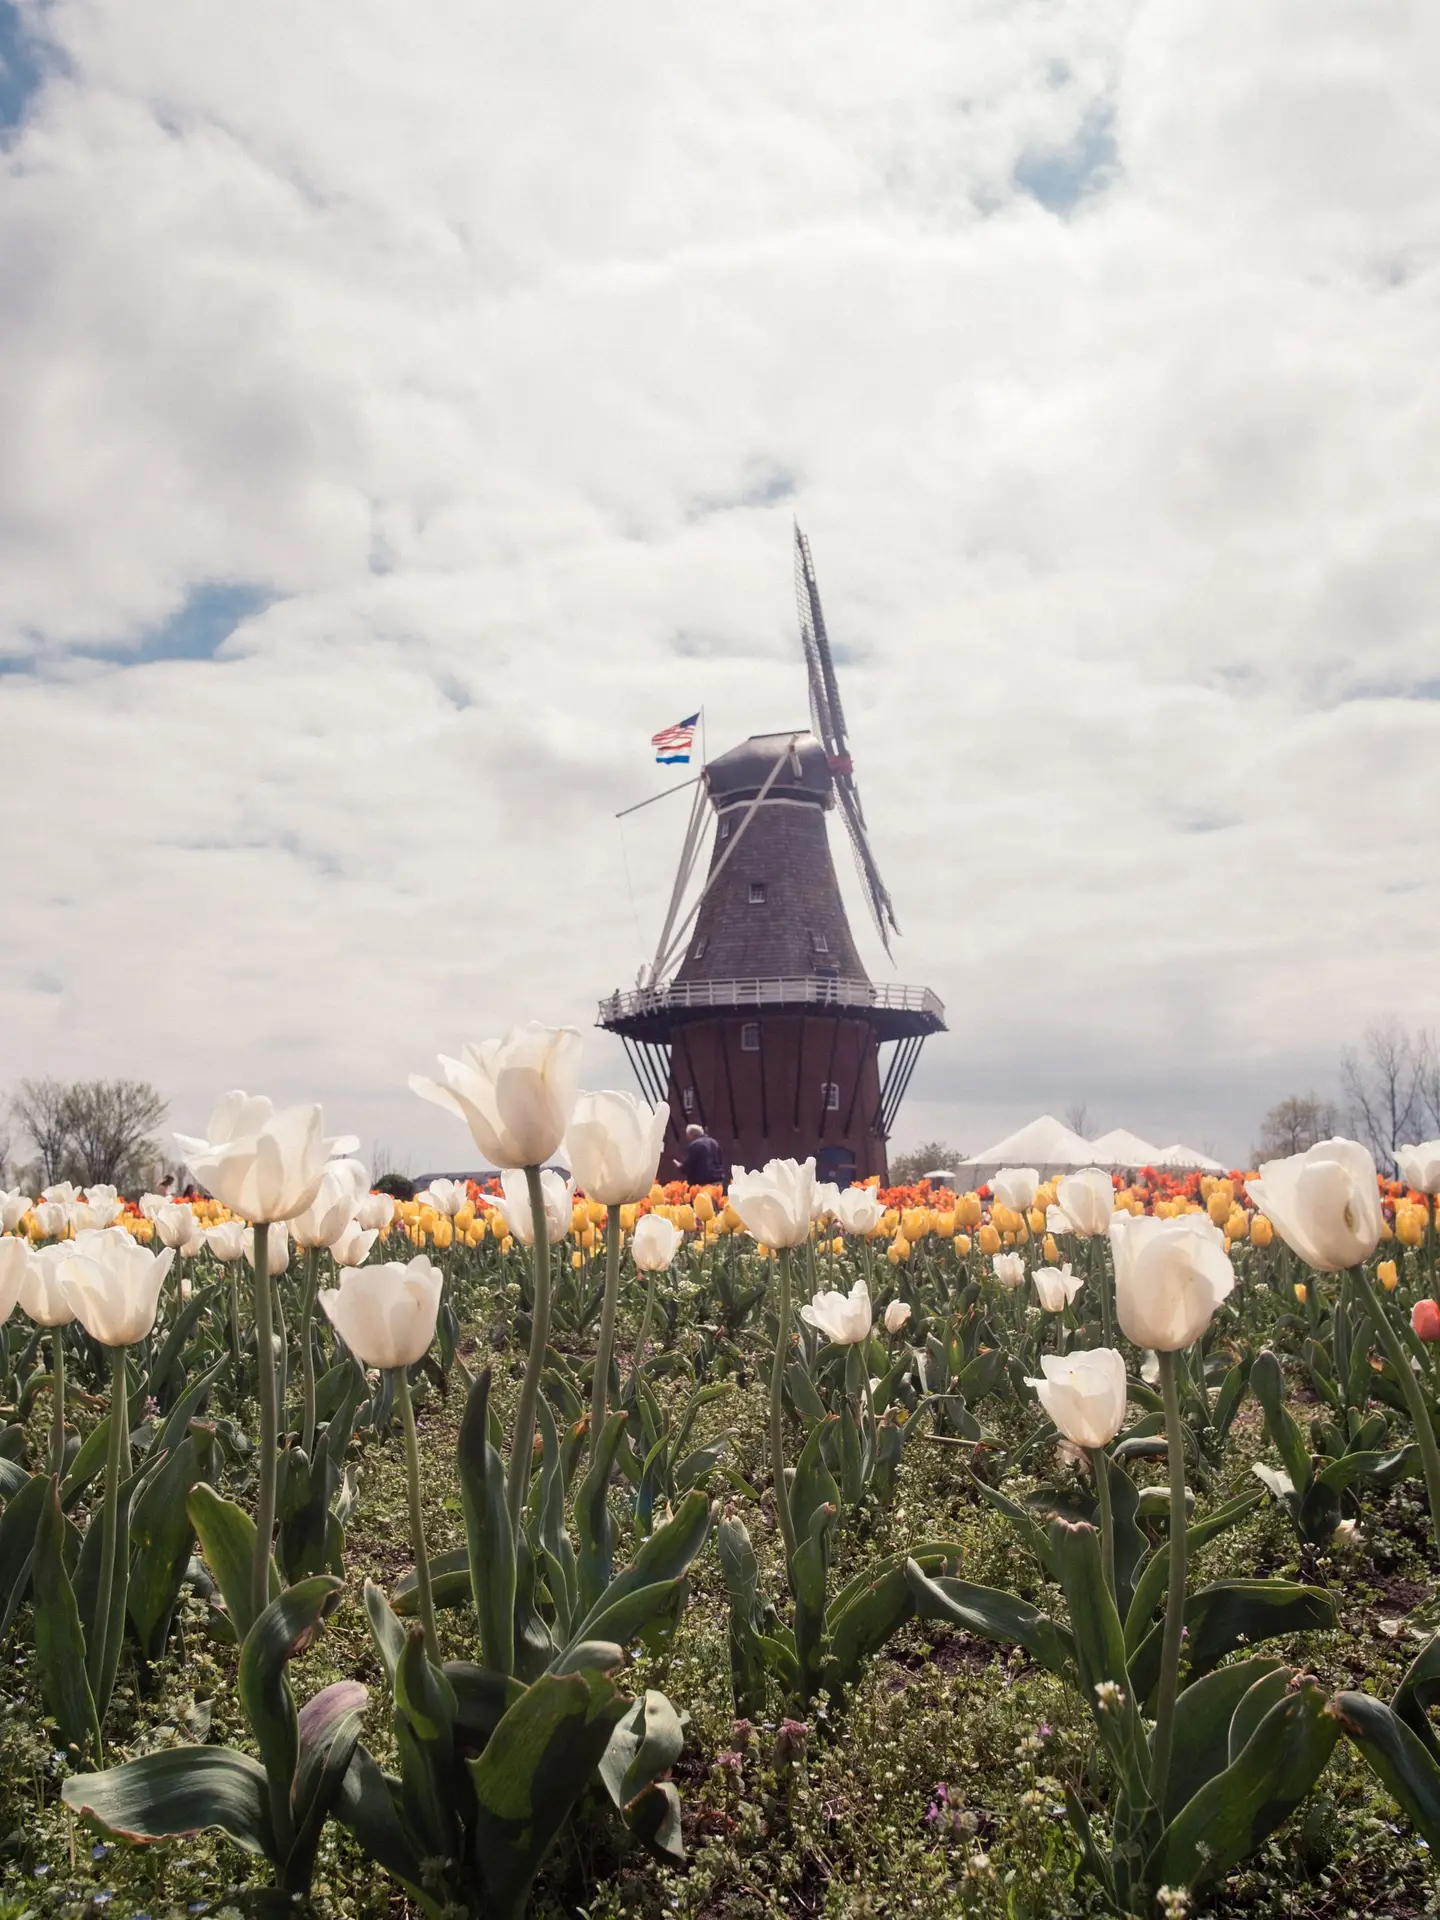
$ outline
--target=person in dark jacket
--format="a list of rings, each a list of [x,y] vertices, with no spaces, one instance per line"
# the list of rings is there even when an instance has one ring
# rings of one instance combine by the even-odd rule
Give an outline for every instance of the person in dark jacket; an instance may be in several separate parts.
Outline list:
[[[719,1143],[699,1125],[691,1124],[686,1129],[686,1148],[680,1164],[681,1177],[692,1186],[726,1185],[727,1172]]]

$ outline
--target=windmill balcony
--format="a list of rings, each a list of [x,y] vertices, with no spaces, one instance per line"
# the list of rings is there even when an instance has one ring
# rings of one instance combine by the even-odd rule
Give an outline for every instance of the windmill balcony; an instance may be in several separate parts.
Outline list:
[[[597,1025],[636,1038],[656,1038],[679,1022],[742,1010],[823,1012],[847,1012],[869,1018],[883,1040],[925,1035],[945,1029],[944,1008],[938,996],[927,988],[897,984],[877,984],[865,978],[814,974],[806,976],[674,981],[661,986],[612,995],[600,1003]]]

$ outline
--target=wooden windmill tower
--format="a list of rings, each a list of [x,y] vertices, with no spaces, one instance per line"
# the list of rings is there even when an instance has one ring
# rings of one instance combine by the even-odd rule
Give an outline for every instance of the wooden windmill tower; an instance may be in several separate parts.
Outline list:
[[[876,984],[868,976],[849,927],[831,855],[826,815],[839,807],[871,914],[887,953],[899,925],[872,852],[846,739],[846,727],[808,543],[797,526],[795,563],[801,634],[809,681],[810,728],[752,737],[706,764],[699,781],[668,911],[655,956],[636,989],[602,1001],[597,1024],[621,1036],[643,1089],[671,1106],[670,1143],[677,1149],[689,1122],[703,1123],[733,1162],[754,1167],[773,1157],[816,1157],[819,1177],[844,1182],[886,1172],[886,1144],[926,1036],[944,1029],[943,1006],[928,988]],[[713,815],[715,829],[706,881],[694,905],[681,911]]]

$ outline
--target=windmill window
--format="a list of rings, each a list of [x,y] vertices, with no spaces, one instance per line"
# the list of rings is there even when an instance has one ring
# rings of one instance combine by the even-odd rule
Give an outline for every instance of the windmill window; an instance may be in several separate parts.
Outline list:
[[[718,836],[721,841],[729,839],[731,828],[731,822],[727,819],[722,819],[719,825]]]
[[[829,952],[827,936],[823,933],[812,931],[811,938],[812,951],[816,954],[825,954]]]
[[[767,894],[767,884],[763,881],[750,881],[748,895],[749,905],[766,904]]]
[[[760,1052],[760,1028],[758,1022],[747,1022],[742,1025],[741,1032],[741,1050],[747,1052]]]
[[[822,1082],[822,1090],[823,1106],[826,1111],[838,1111],[840,1102],[840,1091],[839,1084],[831,1081]]]
[[[684,1087],[682,1097],[683,1110],[687,1114],[691,1114],[695,1111],[696,1103],[695,1091],[693,1087]]]
[[[702,936],[695,942],[692,953],[692,958],[697,961],[703,958],[708,945],[708,937]]]

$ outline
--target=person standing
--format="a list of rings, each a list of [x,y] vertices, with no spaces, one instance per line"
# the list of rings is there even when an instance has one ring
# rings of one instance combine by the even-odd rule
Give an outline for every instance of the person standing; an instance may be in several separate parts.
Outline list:
[[[686,1127],[686,1145],[683,1157],[679,1162],[681,1177],[691,1186],[726,1186],[726,1172],[724,1159],[719,1143],[698,1124],[692,1124]]]

